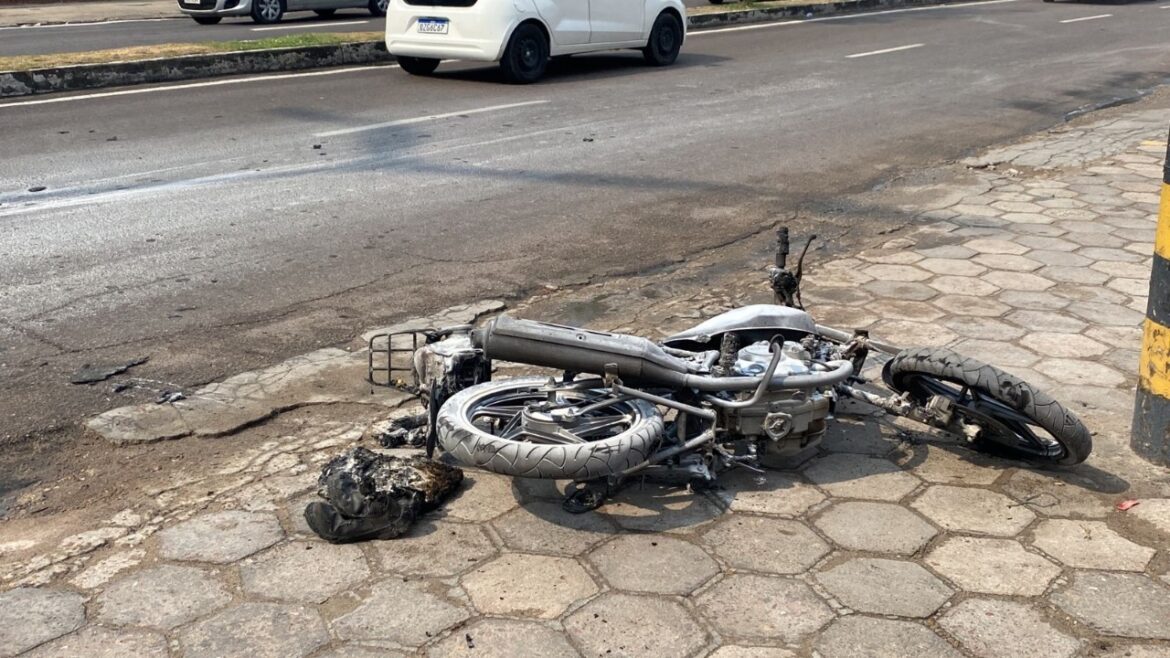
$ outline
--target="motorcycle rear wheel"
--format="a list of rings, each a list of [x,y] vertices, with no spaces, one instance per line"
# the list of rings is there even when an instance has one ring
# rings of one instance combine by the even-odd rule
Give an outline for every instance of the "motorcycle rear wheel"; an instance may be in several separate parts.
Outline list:
[[[1078,417],[1050,396],[1022,380],[995,367],[941,348],[920,348],[901,351],[883,369],[884,382],[897,392],[908,392],[917,403],[924,404],[935,394],[952,400],[956,412],[969,422],[979,425],[982,430],[973,447],[988,452],[1045,464],[1072,465],[1083,462],[1092,451],[1092,440],[1088,430]]]
[[[547,378],[519,378],[489,382],[469,387],[452,396],[438,411],[436,425],[439,444],[461,463],[514,477],[565,479],[586,481],[619,473],[646,460],[663,437],[664,426],[662,416],[652,404],[638,399],[623,400],[584,415],[579,420],[561,425],[544,423],[540,432],[523,423],[525,409],[548,400]],[[602,390],[557,391],[558,404],[563,407],[581,407],[601,401],[612,394]]]

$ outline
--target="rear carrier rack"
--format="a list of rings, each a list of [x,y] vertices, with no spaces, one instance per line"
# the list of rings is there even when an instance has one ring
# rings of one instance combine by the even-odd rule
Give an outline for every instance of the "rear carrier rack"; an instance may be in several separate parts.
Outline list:
[[[413,355],[419,348],[427,343],[435,329],[424,329],[375,334],[368,341],[369,352],[367,378],[372,385],[394,388],[415,395],[419,393],[418,388],[413,381]]]

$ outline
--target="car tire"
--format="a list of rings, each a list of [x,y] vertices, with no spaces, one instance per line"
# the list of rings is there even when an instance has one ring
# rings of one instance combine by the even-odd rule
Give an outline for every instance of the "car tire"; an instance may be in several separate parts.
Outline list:
[[[287,9],[284,0],[252,0],[251,15],[254,22],[261,24],[267,24],[278,23]]]
[[[647,45],[643,50],[644,59],[650,64],[656,66],[666,66],[671,64],[677,59],[683,40],[683,29],[680,21],[673,13],[663,12],[657,18],[651,30]]]
[[[321,9],[317,10],[314,10],[314,13],[320,17],[325,18],[329,18],[335,15],[336,9]]]
[[[434,72],[440,63],[440,60],[436,58],[422,58],[402,56],[397,56],[397,62],[404,71],[412,75],[424,76],[429,75]]]
[[[370,14],[376,17],[386,16],[389,3],[389,0],[369,0],[368,7]]]
[[[220,23],[223,18],[219,16],[194,16],[190,17],[199,25],[214,25]]]
[[[542,29],[533,23],[525,23],[517,27],[511,36],[500,62],[500,67],[506,81],[512,84],[532,84],[543,76],[547,68],[550,51],[549,42]]]

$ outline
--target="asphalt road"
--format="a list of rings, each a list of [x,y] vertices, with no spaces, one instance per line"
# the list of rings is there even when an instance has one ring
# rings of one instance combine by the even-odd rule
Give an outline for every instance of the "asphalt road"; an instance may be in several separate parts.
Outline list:
[[[676,66],[647,69],[636,54],[585,56],[558,63],[544,83],[525,87],[502,85],[492,67],[446,64],[435,78],[413,78],[392,67],[339,69],[303,74],[232,79],[0,102],[0,442],[68,435],[80,415],[139,399],[106,386],[82,387],[65,383],[79,365],[151,357],[133,373],[166,385],[193,385],[351,337],[361,329],[404,314],[611,273],[648,268],[753,232],[801,208],[831,208],[838,196],[1060,121],[1070,111],[1127,97],[1165,82],[1170,62],[1170,10],[1158,4],[1095,5],[1004,1],[693,34]],[[898,222],[897,207],[853,210]]]
[[[358,9],[342,9],[331,18],[323,19],[310,12],[288,13],[282,22],[274,25],[257,25],[248,18],[226,18],[219,25],[203,26],[179,14],[176,3],[175,18],[7,27],[0,26],[0,57],[9,56],[76,52],[171,43],[186,43],[212,41],[249,40],[309,32],[327,32],[336,33],[384,31],[384,19],[372,17],[367,11]],[[707,6],[707,0],[683,0],[687,7]]]

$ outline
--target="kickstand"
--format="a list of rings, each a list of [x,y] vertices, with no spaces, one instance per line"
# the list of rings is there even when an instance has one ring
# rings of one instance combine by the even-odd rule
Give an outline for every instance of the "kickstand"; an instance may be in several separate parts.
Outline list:
[[[608,482],[603,483],[591,482],[575,483],[577,488],[566,496],[562,502],[562,509],[571,514],[580,514],[596,510],[602,506],[606,500],[613,492]]]

